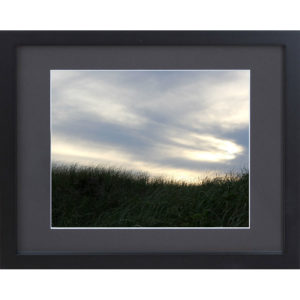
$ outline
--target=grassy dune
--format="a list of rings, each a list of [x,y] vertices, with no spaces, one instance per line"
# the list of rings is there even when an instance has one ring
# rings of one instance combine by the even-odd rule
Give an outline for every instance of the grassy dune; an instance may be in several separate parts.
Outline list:
[[[84,168],[73,166],[54,166],[52,170],[52,226],[57,227],[244,227],[248,226],[248,173],[242,173],[238,175],[228,175],[221,178],[207,179],[198,184],[180,183],[159,178],[154,179],[144,174],[131,173],[109,168]]]

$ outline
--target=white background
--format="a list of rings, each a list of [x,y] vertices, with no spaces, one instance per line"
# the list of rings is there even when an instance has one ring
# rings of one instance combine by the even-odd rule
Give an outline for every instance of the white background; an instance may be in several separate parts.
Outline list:
[[[50,1],[32,0],[19,1],[9,0],[0,2],[0,30],[7,30],[159,30],[300,30],[300,10],[295,0],[276,1],[250,0],[252,1],[217,0],[196,1],[158,0],[145,1],[119,0],[93,1],[89,0],[77,1],[54,0]],[[185,299],[237,299],[241,300],[254,299],[299,299],[299,289],[300,275],[299,271],[261,270],[256,271],[242,270],[147,270],[34,270],[28,271],[0,270],[0,297],[5,300],[16,299],[41,299],[45,300],[72,299],[128,299],[132,300]]]

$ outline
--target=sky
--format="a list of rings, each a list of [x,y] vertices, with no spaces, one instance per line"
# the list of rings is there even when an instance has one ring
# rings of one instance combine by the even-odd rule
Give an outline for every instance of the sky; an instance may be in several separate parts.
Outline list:
[[[51,70],[51,149],[52,163],[76,164],[88,166],[114,167],[132,171],[145,172],[152,176],[162,176],[176,180],[193,182],[206,177],[221,176],[226,173],[237,172],[248,167],[249,156],[250,70],[153,70],[149,71],[115,70]]]

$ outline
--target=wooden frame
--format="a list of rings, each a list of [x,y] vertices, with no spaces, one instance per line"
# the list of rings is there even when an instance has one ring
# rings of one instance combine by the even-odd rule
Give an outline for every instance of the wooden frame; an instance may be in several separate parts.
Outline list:
[[[0,249],[1,259],[0,264],[1,268],[299,268],[299,197],[297,185],[299,181],[299,153],[300,69],[299,51],[300,47],[300,32],[277,32],[273,31],[245,32],[226,31],[222,32],[148,31],[126,32],[111,31],[95,32],[58,31],[16,32],[0,32],[0,126],[2,141],[0,149],[0,181],[1,221],[0,232],[1,236]],[[16,70],[16,48],[23,45],[214,45],[271,46],[276,45],[284,47],[284,105],[283,109],[284,119],[284,212],[284,250],[282,254],[213,254],[209,253],[201,254],[117,254],[111,255],[107,254],[92,255],[88,254],[80,255],[75,254],[67,255],[21,255],[17,253],[17,170],[16,153],[17,149],[16,112],[17,107]]]

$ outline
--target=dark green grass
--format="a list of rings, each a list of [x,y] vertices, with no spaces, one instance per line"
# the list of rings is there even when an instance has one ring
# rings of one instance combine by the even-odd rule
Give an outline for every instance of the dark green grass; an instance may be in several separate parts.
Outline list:
[[[197,184],[180,183],[160,178],[151,178],[144,174],[131,173],[109,168],[85,168],[74,166],[53,166],[52,173],[52,226],[57,227],[248,227],[248,186],[249,177],[247,171],[237,175],[229,175],[212,179],[207,179]]]

